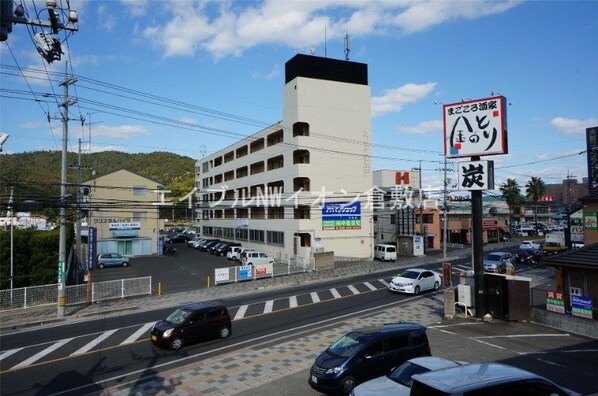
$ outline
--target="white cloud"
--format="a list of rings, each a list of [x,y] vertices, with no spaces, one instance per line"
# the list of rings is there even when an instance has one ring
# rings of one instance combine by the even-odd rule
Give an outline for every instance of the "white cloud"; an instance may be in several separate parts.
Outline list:
[[[437,83],[433,82],[429,82],[424,84],[420,84],[410,83],[398,88],[384,90],[384,96],[374,97],[372,99],[372,116],[376,116],[391,112],[400,112],[404,105],[415,102],[427,96],[431,92],[432,92]]]
[[[111,145],[98,145],[92,144],[90,148],[90,152],[98,152],[111,151],[128,152],[128,150],[125,146]]]
[[[261,79],[265,80],[270,81],[279,75],[280,75],[280,69],[278,65],[275,65],[270,71],[265,73],[257,72],[257,71],[252,73],[252,78],[257,79]]]
[[[570,119],[562,117],[556,117],[550,121],[550,124],[558,131],[564,134],[585,134],[586,128],[591,127],[598,125],[598,119],[592,118],[585,120]]]
[[[396,128],[401,132],[409,134],[425,134],[438,133],[442,133],[443,129],[443,122],[439,120],[434,121],[427,121],[421,122],[414,126],[402,126],[400,125]]]
[[[130,125],[110,126],[104,125],[99,125],[93,128],[92,138],[104,137],[102,138],[109,138],[128,139],[136,136],[143,135],[148,135],[151,133],[144,126]]]
[[[19,124],[19,128],[28,129],[37,129],[46,125],[46,123],[39,122],[35,121],[27,121]]]
[[[314,48],[323,43],[325,28],[327,40],[341,39],[348,31],[354,37],[371,35],[404,34],[413,34],[439,24],[464,19],[474,19],[503,12],[520,4],[520,0],[493,1],[433,0],[372,1],[360,0],[338,2],[333,0],[311,1],[292,1],[266,0],[262,2],[208,2],[197,3],[186,1],[167,2],[160,7],[164,18],[142,30],[145,37],[151,39],[153,45],[161,50],[164,57],[191,56],[199,49],[207,50],[216,59],[228,56],[238,56],[249,48],[263,44],[279,44],[292,48]],[[137,10],[135,15],[146,15],[148,0],[120,0],[132,10]]]

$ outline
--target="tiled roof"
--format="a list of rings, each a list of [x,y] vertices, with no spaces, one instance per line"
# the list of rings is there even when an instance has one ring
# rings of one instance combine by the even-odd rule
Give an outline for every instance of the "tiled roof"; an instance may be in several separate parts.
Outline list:
[[[543,264],[551,266],[584,267],[582,268],[594,269],[598,270],[598,242],[585,247],[565,252],[552,257],[546,258],[543,260]]]

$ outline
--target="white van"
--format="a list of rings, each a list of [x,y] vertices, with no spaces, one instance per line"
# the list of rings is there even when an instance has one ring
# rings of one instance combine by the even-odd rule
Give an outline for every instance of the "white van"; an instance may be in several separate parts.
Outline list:
[[[394,245],[386,244],[377,244],[375,247],[375,251],[374,258],[384,261],[395,261],[397,258],[396,248]]]
[[[270,264],[274,264],[274,259],[265,253],[256,251],[247,251],[243,258],[242,257],[241,261],[243,265],[257,265]]]

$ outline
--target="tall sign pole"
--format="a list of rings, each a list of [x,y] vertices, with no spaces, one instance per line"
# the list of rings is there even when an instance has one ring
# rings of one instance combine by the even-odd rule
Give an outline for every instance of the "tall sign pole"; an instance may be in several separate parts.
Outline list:
[[[487,297],[485,292],[483,258],[483,230],[482,226],[483,210],[482,191],[494,189],[494,170],[493,161],[480,160],[482,156],[508,154],[506,111],[506,98],[502,96],[493,97],[443,105],[443,114],[445,138],[445,158],[459,158],[470,157],[470,162],[459,162],[459,189],[470,191],[472,204],[471,211],[471,227],[472,261],[474,273],[475,289],[474,309],[477,317],[483,317],[487,311]]]

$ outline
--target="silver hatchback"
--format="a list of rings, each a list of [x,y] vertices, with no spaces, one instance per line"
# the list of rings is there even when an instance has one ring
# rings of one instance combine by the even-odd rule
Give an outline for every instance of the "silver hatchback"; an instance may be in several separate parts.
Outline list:
[[[97,260],[97,267],[101,269],[102,268],[112,266],[120,266],[125,267],[129,266],[130,262],[129,263],[129,258],[124,256],[117,253],[106,253],[98,255]]]

